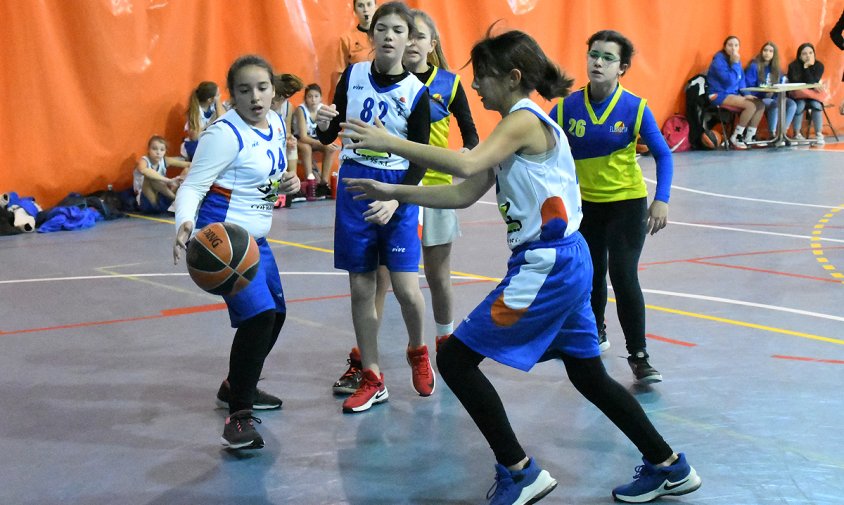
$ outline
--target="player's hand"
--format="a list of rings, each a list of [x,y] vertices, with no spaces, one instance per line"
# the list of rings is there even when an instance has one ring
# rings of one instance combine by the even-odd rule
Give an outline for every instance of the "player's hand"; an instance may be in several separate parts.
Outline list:
[[[394,189],[393,185],[388,184],[369,179],[344,178],[343,182],[346,186],[346,191],[354,194],[353,198],[357,200],[366,199],[385,201],[393,200]]]
[[[282,174],[279,186],[279,192],[285,194],[285,195],[297,193],[300,189],[300,181],[297,175],[292,172],[286,171]]]
[[[383,226],[389,222],[400,203],[395,200],[383,201],[377,200],[369,204],[369,209],[363,213],[363,216],[367,222]]]
[[[666,227],[668,223],[668,204],[658,200],[654,200],[651,205],[648,212],[647,232],[651,235],[655,234],[660,230]]]
[[[194,223],[191,221],[185,221],[179,227],[176,235],[173,250],[174,265],[179,263],[181,252],[186,250],[186,244],[190,237],[194,227]]]
[[[298,142],[296,137],[291,135],[287,138],[286,143],[286,147],[287,151],[289,151],[297,149],[298,143]]]
[[[338,114],[336,107],[334,104],[327,106],[321,103],[317,110],[316,118],[317,120],[317,126],[319,129],[324,131],[328,129],[330,123]]]
[[[383,126],[379,119],[375,117],[375,125],[370,125],[364,122],[354,118],[340,125],[343,129],[340,136],[348,139],[352,141],[355,148],[365,148],[381,152],[389,151],[389,142],[392,137]]]
[[[332,154],[339,150],[339,146],[335,144],[332,143],[324,146],[327,154]]]

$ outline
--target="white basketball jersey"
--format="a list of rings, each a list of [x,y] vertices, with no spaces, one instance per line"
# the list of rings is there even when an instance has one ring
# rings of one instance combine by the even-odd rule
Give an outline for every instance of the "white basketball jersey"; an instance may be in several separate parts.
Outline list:
[[[348,76],[346,119],[356,118],[373,125],[377,116],[390,134],[407,139],[408,127],[407,120],[425,90],[425,85],[411,73],[401,81],[383,88],[376,84],[371,74],[371,60],[351,65]],[[407,160],[391,153],[377,152],[365,149],[355,149],[351,141],[343,138],[343,148],[340,155],[341,161],[349,160],[374,168],[396,170],[407,170],[409,165]]]
[[[519,101],[510,109],[511,113],[521,109],[526,109],[537,115],[542,122],[553,128],[557,144],[547,155],[536,156],[544,161],[534,161],[518,154],[511,155],[496,168],[496,193],[499,209],[508,227],[507,245],[512,249],[521,245],[539,240],[549,242],[567,237],[578,230],[582,217],[582,204],[573,160],[566,136],[560,127],[534,102],[527,98]]]
[[[307,107],[305,104],[301,104],[298,108],[301,110],[305,119],[305,127],[307,136],[316,139],[317,137],[317,133],[316,131],[317,125],[316,121],[313,120]],[[294,115],[294,119],[298,120],[298,115]]]
[[[185,183],[177,194],[177,225],[195,215],[190,211],[198,208],[198,217],[193,221],[224,221],[240,225],[256,238],[266,237],[272,222],[273,204],[277,198],[279,181],[286,168],[286,130],[283,122],[273,110],[268,112],[269,131],[258,129],[246,124],[234,109],[227,112],[205,130],[200,137],[198,149]],[[237,149],[237,156],[218,172],[214,165],[220,162],[215,150],[220,149],[223,143],[227,144],[228,153]],[[198,205],[203,198],[213,199],[214,205]],[[214,215],[203,215],[207,211]]]
[[[133,189],[136,195],[141,192],[145,177],[136,167],[133,172]],[[142,159],[146,161],[147,165],[161,175],[166,177],[167,171],[166,163],[163,157],[157,165],[153,165],[148,156],[143,156]]]

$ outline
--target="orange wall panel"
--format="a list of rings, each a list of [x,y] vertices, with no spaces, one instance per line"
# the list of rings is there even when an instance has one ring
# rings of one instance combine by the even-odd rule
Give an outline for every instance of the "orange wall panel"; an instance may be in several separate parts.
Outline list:
[[[170,142],[170,155],[178,153],[189,93],[201,80],[212,80],[224,87],[228,65],[240,54],[257,53],[266,56],[279,72],[292,72],[309,82],[316,81],[327,91],[338,35],[355,24],[350,0],[253,0],[238,2],[223,0],[0,0],[0,17],[6,21],[0,35],[0,83],[4,92],[0,113],[3,120],[0,148],[6,155],[0,167],[0,190],[34,196],[47,208],[72,191],[87,193],[113,184],[116,188],[130,187],[133,164],[145,151],[148,137],[162,133]],[[793,58],[797,46],[806,40],[815,44],[836,104],[844,98],[844,55],[829,40],[828,33],[844,7],[844,0],[780,0],[691,2],[671,0],[594,0],[590,2],[559,0],[415,0],[407,4],[427,10],[438,23],[449,63],[462,76],[482,138],[498,119],[482,108],[471,88],[471,66],[462,69],[473,43],[498,19],[498,29],[517,28],[534,35],[550,56],[576,78],[576,87],[585,84],[585,42],[592,32],[610,27],[627,35],[637,46],[632,68],[622,84],[647,99],[659,123],[674,112],[684,111],[683,88],[689,77],[704,70],[728,33],[740,36],[745,65],[765,40],[772,39],[780,46],[783,67]],[[832,113],[837,129],[844,131],[842,116]]]

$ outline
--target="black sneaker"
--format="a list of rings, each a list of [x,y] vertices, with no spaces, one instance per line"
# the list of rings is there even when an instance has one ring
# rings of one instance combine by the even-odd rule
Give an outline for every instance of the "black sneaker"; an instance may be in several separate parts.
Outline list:
[[[353,394],[360,388],[363,377],[363,373],[360,353],[357,347],[353,347],[347,360],[348,368],[344,374],[334,383],[332,387],[334,394]]]
[[[327,199],[325,198],[331,199],[331,189],[327,183],[319,183],[316,188],[316,198],[319,199]]]
[[[639,351],[627,358],[630,367],[639,384],[648,384],[660,382],[662,381],[662,375],[648,363],[649,355],[643,351]]]
[[[611,345],[607,338],[606,325],[602,324],[598,331],[599,348],[602,353],[609,349]]]
[[[300,191],[292,195],[288,195],[288,196],[287,200],[293,203],[306,201],[307,199],[305,191],[301,188]]]
[[[224,446],[230,449],[259,449],[264,447],[264,440],[256,430],[253,424],[253,420],[261,424],[261,420],[253,416],[253,410],[240,410],[228,416],[225,421],[224,431],[221,439]]]
[[[283,403],[281,399],[257,388],[253,402],[253,410],[271,410],[280,409]],[[224,380],[219,389],[217,395],[217,405],[228,409],[231,396],[230,386],[228,380]]]

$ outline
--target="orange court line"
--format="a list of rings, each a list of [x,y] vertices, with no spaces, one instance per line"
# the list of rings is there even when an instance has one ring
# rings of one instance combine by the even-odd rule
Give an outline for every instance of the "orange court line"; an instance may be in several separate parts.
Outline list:
[[[805,357],[790,356],[780,355],[773,355],[770,357],[777,359],[789,360],[798,361],[813,362],[829,364],[844,364],[844,360],[821,359]]]
[[[705,261],[691,260],[690,263],[726,268],[757,272],[761,273],[805,279],[840,284],[840,280],[824,277],[820,277],[801,274],[797,274],[766,269],[757,268],[744,266],[734,265]]]
[[[659,341],[677,345],[688,347],[696,347],[698,344],[669,338],[656,335],[650,333],[646,333],[646,337],[650,339],[658,340]]]

